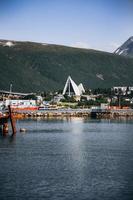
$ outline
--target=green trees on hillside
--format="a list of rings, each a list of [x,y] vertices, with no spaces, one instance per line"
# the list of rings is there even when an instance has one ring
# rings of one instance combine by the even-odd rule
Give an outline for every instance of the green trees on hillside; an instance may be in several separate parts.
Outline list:
[[[109,94],[110,91],[103,88],[110,88],[114,86],[123,85],[133,85],[133,68],[132,70],[133,63],[133,59],[127,58],[120,56],[104,52],[97,51],[93,50],[79,49],[69,47],[54,45],[45,45],[27,42],[15,42],[15,46],[11,47],[11,48],[0,45],[0,81],[1,79],[0,89],[8,90],[8,83],[13,83],[14,91],[23,92],[30,92],[62,90],[68,75],[71,75],[75,82],[79,85],[80,81],[89,92],[89,88],[102,88],[105,90],[104,93]],[[103,93],[102,89],[99,90],[95,90],[95,93]],[[100,74],[100,76],[97,75]]]

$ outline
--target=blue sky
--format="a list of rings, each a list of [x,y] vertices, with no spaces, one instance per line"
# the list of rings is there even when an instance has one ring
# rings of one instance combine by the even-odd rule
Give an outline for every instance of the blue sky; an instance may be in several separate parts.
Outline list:
[[[95,49],[112,52],[120,45],[131,36],[133,35],[133,0],[67,0],[0,0],[0,39],[9,39],[25,41],[32,41],[48,43],[60,44],[64,45]]]

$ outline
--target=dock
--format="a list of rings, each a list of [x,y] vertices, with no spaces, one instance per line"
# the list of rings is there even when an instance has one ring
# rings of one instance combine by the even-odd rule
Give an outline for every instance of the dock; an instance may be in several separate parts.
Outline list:
[[[12,135],[15,135],[16,133],[16,121],[12,112],[10,105],[8,107],[8,111],[4,112],[1,112],[0,115],[0,129],[2,133],[3,136],[6,136],[8,134],[9,128],[8,129],[9,125],[8,127],[9,120],[10,121],[12,129]]]

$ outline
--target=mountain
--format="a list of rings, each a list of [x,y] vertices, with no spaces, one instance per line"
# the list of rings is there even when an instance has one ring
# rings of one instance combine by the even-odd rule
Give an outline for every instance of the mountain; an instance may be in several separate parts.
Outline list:
[[[106,88],[110,87],[115,86],[133,85],[133,59],[109,53],[92,50],[68,47],[59,45],[55,45],[42,43],[26,42],[8,41],[4,40],[0,40],[0,89],[8,90],[11,82],[13,86],[13,91],[22,92],[27,92],[46,91],[63,89],[65,83],[69,74],[77,84],[82,83],[85,88]]]
[[[114,52],[116,54],[126,56],[133,57],[133,36],[131,37],[121,46]]]

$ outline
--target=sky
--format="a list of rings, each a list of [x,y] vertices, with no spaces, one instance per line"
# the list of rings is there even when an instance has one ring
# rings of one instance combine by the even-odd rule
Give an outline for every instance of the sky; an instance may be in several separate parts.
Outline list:
[[[111,52],[112,52],[130,37],[133,36],[133,0],[0,0],[0,39],[16,40],[21,41],[32,41],[36,42],[58,44],[77,47],[84,48],[88,48]]]

